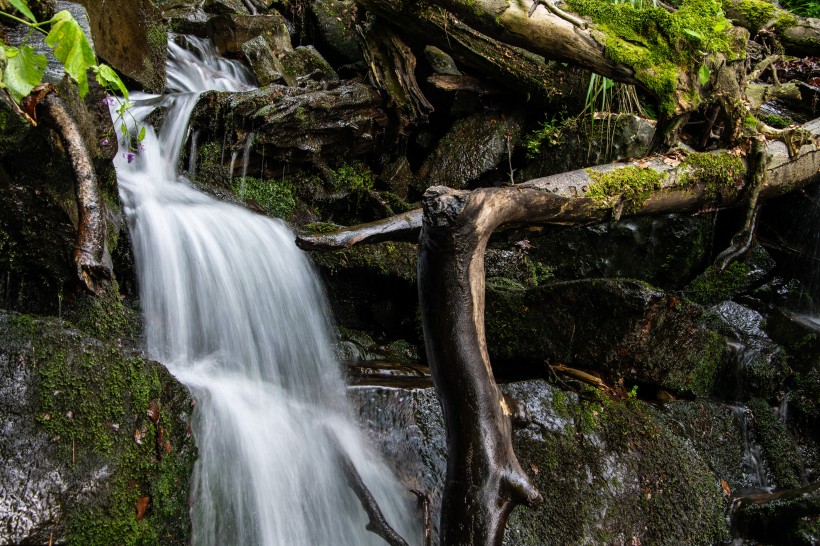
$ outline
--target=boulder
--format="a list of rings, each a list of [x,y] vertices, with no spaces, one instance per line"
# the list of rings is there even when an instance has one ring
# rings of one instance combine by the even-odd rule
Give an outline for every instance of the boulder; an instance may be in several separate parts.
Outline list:
[[[515,147],[523,127],[523,117],[521,111],[506,114],[485,112],[481,112],[455,122],[447,133],[442,137],[433,153],[426,159],[418,172],[416,189],[420,194],[429,186],[434,184],[447,186],[458,189],[477,183],[483,175],[493,172]],[[496,181],[509,180],[509,177],[496,176]]]
[[[2,312],[0,316],[0,413],[4,422],[0,432],[0,450],[5,461],[0,469],[0,545],[33,544],[187,544],[190,533],[188,510],[188,485],[196,453],[188,424],[193,405],[187,391],[159,364],[142,359],[122,349],[115,340],[92,338],[66,321]],[[100,321],[114,321],[117,313],[97,315]]]
[[[339,79],[338,75],[331,66],[313,46],[300,46],[285,53],[281,58],[281,65],[284,78],[288,85],[293,86],[297,85],[300,81],[306,78],[321,81],[337,82]]]
[[[88,12],[97,53],[109,65],[150,92],[161,93],[165,87],[165,62],[167,54],[167,30],[160,11],[150,0],[109,0],[102,2],[95,0],[80,0]]]
[[[502,279],[490,279],[487,283],[485,318],[488,348],[494,368],[532,374],[532,370],[544,369],[544,362],[600,372],[611,385],[621,381],[653,385],[671,391],[709,395],[713,390],[726,348],[725,337],[702,326],[703,308],[678,297],[670,295],[637,281],[614,279],[595,279],[553,283],[529,289]]]
[[[520,462],[544,496],[545,504],[536,510],[514,509],[505,532],[504,543],[520,546],[551,544],[717,544],[729,539],[729,527],[724,516],[728,504],[716,476],[710,470],[706,454],[695,449],[683,434],[650,406],[637,400],[615,400],[595,392],[585,392],[585,401],[573,392],[563,391],[539,380],[501,385],[504,394],[520,401],[527,409],[532,422],[514,433],[513,444]],[[422,490],[431,496],[433,526],[437,525],[446,466],[447,449],[440,407],[433,388],[403,388],[363,386],[348,389],[359,420],[407,488]]]
[[[276,55],[280,56],[292,49],[290,38],[285,20],[279,13],[274,11],[269,14],[253,16],[249,15],[229,14],[222,15],[212,18],[208,23],[208,33],[222,55],[243,55],[242,45],[257,37],[262,36]]]
[[[262,35],[257,37],[242,44],[241,48],[260,86],[264,86],[276,82],[284,81],[281,65],[279,60],[272,51],[268,42]]]
[[[433,70],[438,74],[457,76],[463,75],[456,66],[455,61],[446,53],[437,47],[431,45],[427,45],[424,50],[425,57]]]
[[[315,21],[316,26],[323,41],[336,55],[349,62],[356,62],[364,60],[362,52],[357,39],[355,13],[355,2],[351,0],[316,0],[310,4],[310,11]]]
[[[248,15],[249,13],[248,9],[242,0],[205,0],[203,7],[205,12],[218,15],[231,15],[235,14],[242,15]]]

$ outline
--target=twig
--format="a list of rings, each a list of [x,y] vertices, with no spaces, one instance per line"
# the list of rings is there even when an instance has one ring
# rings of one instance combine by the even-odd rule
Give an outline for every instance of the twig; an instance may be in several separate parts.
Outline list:
[[[338,452],[343,472],[349,485],[359,499],[370,520],[365,528],[383,538],[390,546],[408,546],[407,542],[388,524],[375,499],[363,481],[355,466],[343,449],[339,446]]]
[[[414,489],[409,490],[417,497],[417,503],[423,514],[424,534],[423,546],[432,546],[433,532],[430,504],[431,504],[429,495],[421,491]]]
[[[575,26],[584,29],[588,29],[588,23],[582,19],[562,10],[547,0],[534,0],[534,1],[528,12],[528,17],[531,17],[537,8],[538,5],[542,5],[549,11],[555,15],[569,22]]]

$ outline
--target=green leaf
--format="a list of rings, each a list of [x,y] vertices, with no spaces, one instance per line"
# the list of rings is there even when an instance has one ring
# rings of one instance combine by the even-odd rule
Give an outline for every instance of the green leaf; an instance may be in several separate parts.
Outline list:
[[[719,21],[714,25],[713,30],[713,31],[717,33],[722,32],[730,26],[730,23],[725,19]]]
[[[37,22],[35,17],[28,7],[26,0],[7,0],[15,9],[21,13],[31,21],[35,23]]]
[[[31,89],[42,81],[44,71],[47,65],[47,61],[44,55],[36,54],[31,46],[25,45],[19,49],[8,46],[3,46],[4,52],[7,58],[7,64],[3,72],[3,80],[9,92],[15,101],[19,102],[24,97],[30,93]]]
[[[145,126],[142,126],[140,130],[138,135],[137,140],[138,143],[143,141],[146,135],[146,130]]]
[[[697,41],[703,41],[705,36],[701,33],[690,29],[683,29],[684,34],[685,34],[689,37]]]
[[[68,11],[64,10],[57,13],[51,20],[52,27],[46,38],[46,43],[53,48],[55,57],[62,62],[67,73],[77,82],[81,98],[88,93],[88,85],[86,71],[94,66],[96,62],[95,56],[86,36],[77,22]]]
[[[129,98],[128,90],[119,76],[111,67],[105,64],[100,64],[93,67],[95,72],[96,79],[102,86],[111,91],[118,90],[127,101]]]
[[[698,71],[698,76],[701,86],[705,86],[709,82],[710,76],[710,69],[705,65],[701,65]]]

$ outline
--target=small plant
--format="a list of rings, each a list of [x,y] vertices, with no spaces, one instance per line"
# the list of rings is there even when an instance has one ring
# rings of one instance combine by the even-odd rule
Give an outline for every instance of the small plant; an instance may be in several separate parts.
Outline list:
[[[286,180],[262,180],[252,177],[239,177],[232,180],[232,188],[235,195],[242,201],[252,200],[273,216],[287,220],[291,217],[296,204],[291,185]]]
[[[96,64],[96,58],[88,40],[79,24],[68,10],[59,11],[50,20],[39,22],[29,8],[26,0],[0,0],[0,15],[45,35],[45,43],[52,48],[56,59],[62,63],[66,72],[77,84],[81,99],[89,92],[87,71],[92,70],[98,83],[111,93],[122,93],[123,100],[110,94],[107,100],[119,102],[116,112],[121,120],[131,106],[127,89],[115,71],[107,64]],[[37,121],[23,101],[42,81],[47,64],[46,56],[35,52],[30,45],[24,43],[19,47],[0,45],[0,97],[10,104],[14,111],[35,126]],[[123,119],[121,129],[129,148],[129,163],[133,158],[133,154],[141,148],[141,143],[145,136],[145,128],[141,127],[132,135]],[[15,16],[10,8],[16,10],[23,18]]]
[[[366,165],[358,161],[349,164],[345,164],[336,169],[331,172],[331,181],[334,187],[338,191],[350,191],[356,193],[363,193],[372,190],[374,183],[374,178],[372,173]]]
[[[781,0],[780,4],[783,8],[787,9],[797,15],[805,17],[816,18],[820,18],[820,4],[815,0]]]
[[[547,118],[541,122],[539,127],[528,134],[526,140],[527,154],[527,158],[531,159],[535,157],[541,152],[542,148],[547,147],[547,148],[557,146],[563,142],[563,138],[562,131],[566,122],[559,117]]]
[[[790,117],[785,117],[773,114],[769,114],[760,116],[760,121],[774,128],[779,129],[783,129],[789,127],[793,122]]]

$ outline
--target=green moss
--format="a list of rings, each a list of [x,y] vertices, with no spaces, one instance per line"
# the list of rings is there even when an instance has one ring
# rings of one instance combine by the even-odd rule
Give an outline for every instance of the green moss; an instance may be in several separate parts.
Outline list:
[[[660,188],[663,174],[650,168],[644,168],[632,166],[627,166],[604,172],[588,169],[584,170],[594,182],[588,188],[586,195],[609,206],[612,202],[612,198],[619,197],[628,204],[627,210],[637,210],[653,192]]]
[[[803,472],[800,455],[796,444],[783,423],[766,401],[758,398],[750,401],[749,406],[754,417],[756,437],[760,443],[763,450],[765,460],[771,470],[776,486],[785,489],[799,487],[802,483]]]
[[[732,26],[723,14],[719,0],[685,0],[680,8],[674,14],[660,8],[648,7],[638,7],[630,3],[612,3],[607,0],[569,0],[570,7],[581,15],[588,16],[604,35],[598,37],[605,49],[606,55],[614,61],[633,67],[637,79],[658,97],[660,110],[667,115],[672,115],[677,111],[679,101],[684,97],[678,97],[679,77],[683,74],[689,76],[688,81],[697,81],[697,71],[704,62],[706,55],[720,53],[731,59],[742,57],[745,52],[726,30]],[[682,79],[680,87],[687,89],[691,87]]]
[[[746,264],[739,262],[733,262],[723,272],[718,272],[711,266],[700,276],[691,282],[684,291],[687,296],[694,301],[705,305],[719,302],[729,298],[747,286],[747,281],[750,270]]]
[[[783,129],[789,127],[793,122],[792,118],[771,114],[767,115],[763,115],[759,118],[762,122],[774,128]]]
[[[352,163],[343,165],[338,168],[331,171],[331,181],[334,187],[338,191],[365,192],[373,189],[374,181],[374,176],[371,170],[363,163],[357,161]]]
[[[331,233],[339,230],[342,226],[329,222],[318,222],[314,223],[305,224],[304,228],[307,232],[314,233]]]
[[[739,12],[745,20],[749,22],[753,31],[757,31],[772,19],[777,9],[775,5],[764,0],[741,0],[735,4],[732,0],[723,0],[724,6],[728,9],[733,9]]]
[[[394,242],[386,242],[377,244],[356,246],[347,250],[336,252],[317,252],[312,254],[312,259],[319,265],[334,271],[339,267],[368,269],[384,275],[396,277],[415,283],[416,279],[417,251],[417,245],[412,243]]]
[[[723,195],[728,196],[735,195],[744,182],[745,167],[741,157],[723,151],[718,153],[690,153],[680,165],[680,174],[677,181],[678,187],[683,187],[697,185],[704,185],[707,199],[716,199]]]
[[[774,29],[779,32],[783,32],[794,26],[798,24],[797,18],[792,14],[787,11],[783,10],[780,11],[776,20],[773,26]]]
[[[81,473],[105,465],[110,474],[95,491],[93,500],[80,503],[68,497],[64,509],[68,545],[75,546],[186,544],[190,533],[187,501],[188,483],[195,455],[187,430],[186,414],[191,407],[186,391],[160,366],[122,351],[117,344],[83,337],[78,332],[66,329],[61,321],[18,316],[8,319],[9,330],[2,333],[10,346],[29,347],[23,357],[37,377],[35,400],[37,423],[50,437],[67,468]],[[150,508],[138,521],[136,507],[139,498],[150,498]],[[149,406],[158,410],[156,423],[148,415]]]
[[[289,221],[293,213],[296,203],[290,182],[283,180],[262,180],[252,177],[237,177],[232,180],[232,189],[234,193],[241,201],[252,200],[272,215]]]

